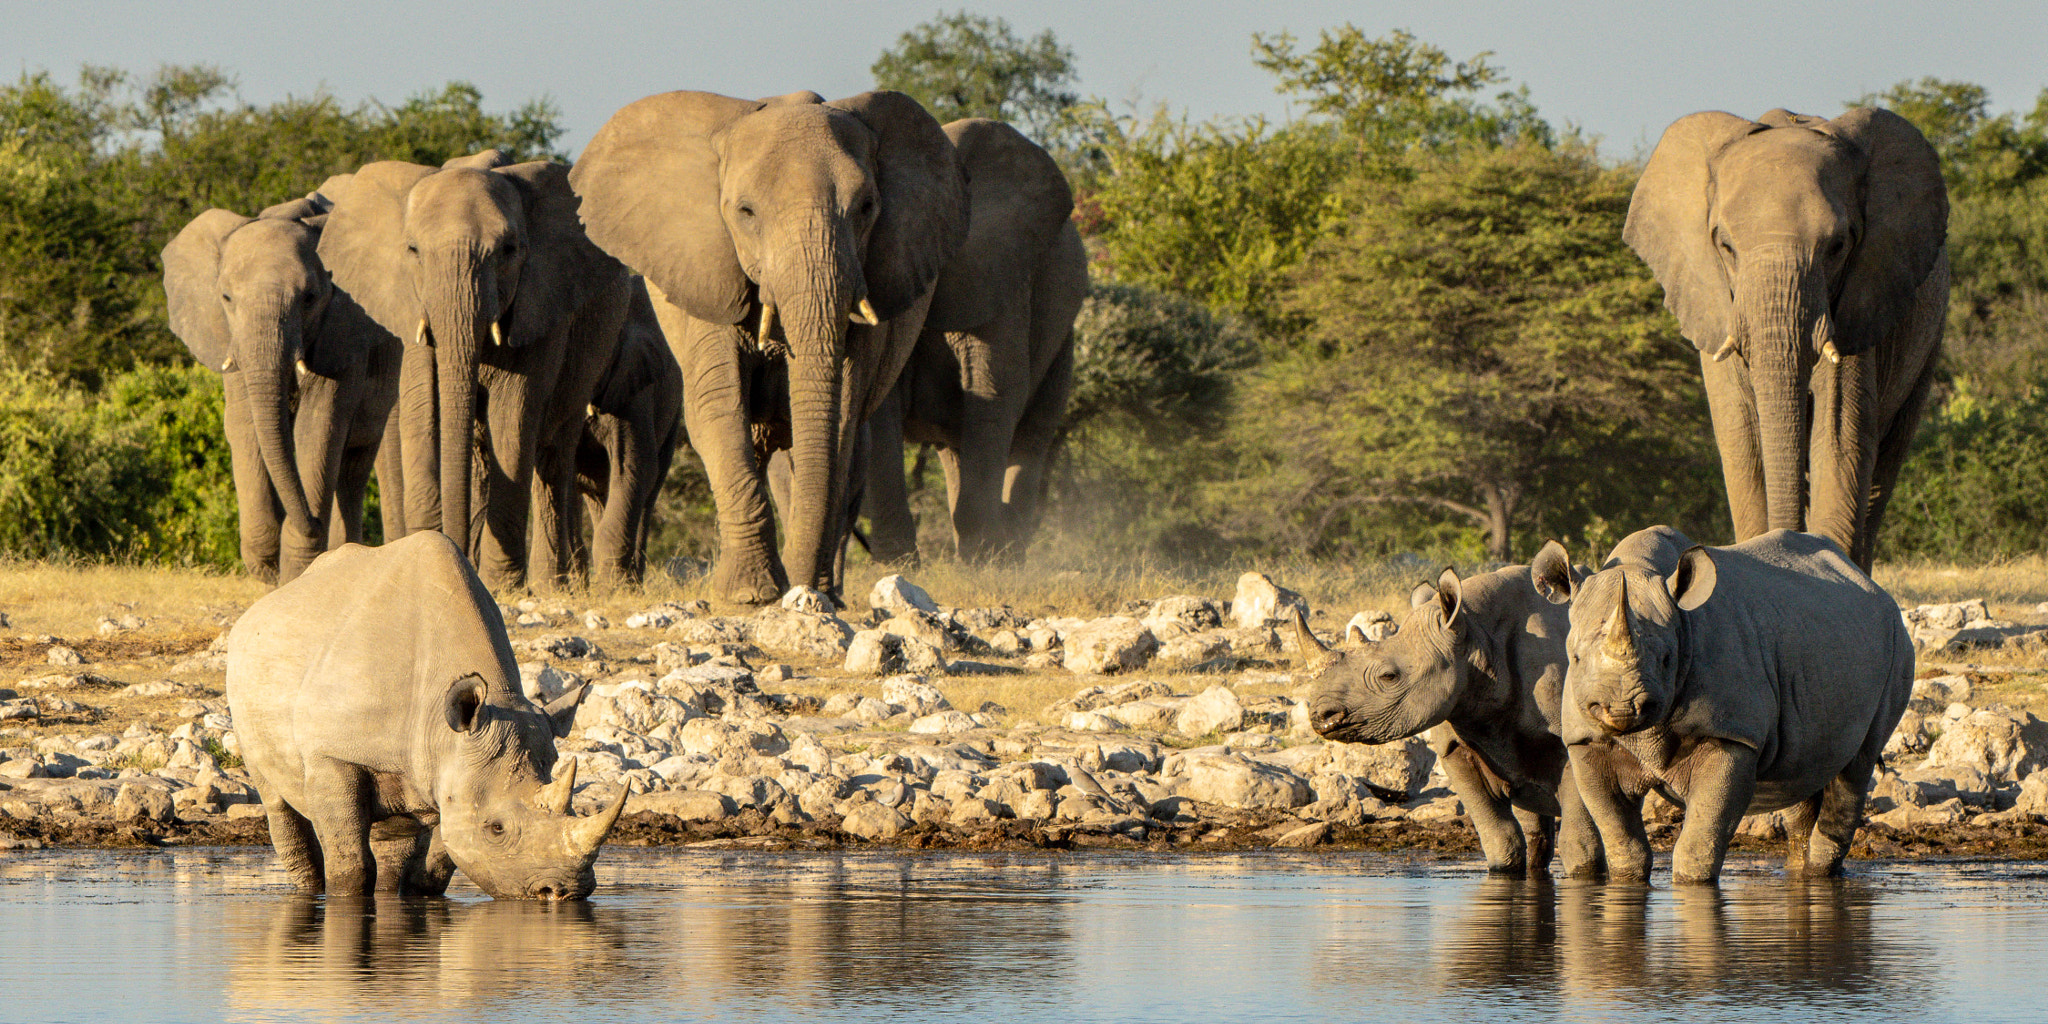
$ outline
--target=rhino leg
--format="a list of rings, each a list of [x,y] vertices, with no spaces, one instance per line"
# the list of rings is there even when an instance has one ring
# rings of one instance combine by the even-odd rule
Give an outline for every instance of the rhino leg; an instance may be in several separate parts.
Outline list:
[[[265,786],[258,790],[265,794],[264,802],[272,844],[283,867],[291,878],[295,888],[303,894],[316,895],[324,892],[324,874],[320,847],[311,823]]]
[[[1788,876],[1797,877],[1808,873],[1809,845],[1824,796],[1817,794],[1808,799],[1783,810],[1782,817],[1786,833],[1786,852],[1785,871]]]
[[[1546,875],[1554,852],[1558,823],[1556,818],[1517,807],[1514,810],[1514,816],[1525,839],[1526,848],[1527,870],[1532,875]]]
[[[360,767],[325,759],[306,767],[306,806],[300,809],[316,833],[324,864],[325,887],[329,896],[362,896],[375,891],[376,862],[372,848],[367,806],[369,793],[367,780]]]
[[[1830,782],[1821,796],[1816,824],[1807,853],[1807,870],[1813,874],[1839,875],[1861,821],[1872,769],[1868,763],[1856,763],[1846,769]]]
[[[1718,739],[1701,740],[1691,756],[1690,784],[1686,792],[1686,816],[1673,852],[1672,881],[1683,884],[1715,884],[1730,842],[1754,795],[1757,751],[1742,744]]]
[[[1609,879],[1645,881],[1650,873],[1652,854],[1642,816],[1642,800],[1648,790],[1640,785],[1628,785],[1616,763],[1618,748],[1611,744],[1589,743],[1570,747],[1571,769],[1580,801],[1597,830]]]
[[[1520,875],[1527,871],[1527,853],[1524,835],[1502,786],[1493,779],[1472,753],[1461,745],[1454,745],[1440,761],[1453,790],[1464,804],[1467,816],[1477,833],[1490,872]]]
[[[1561,810],[1556,848],[1563,874],[1572,878],[1592,878],[1600,876],[1605,870],[1599,833],[1580,796],[1574,773],[1568,767],[1562,774],[1557,795]]]
[[[456,866],[442,842],[438,828],[430,826],[421,833],[426,840],[417,860],[408,863],[402,890],[407,896],[443,896],[451,882]]]

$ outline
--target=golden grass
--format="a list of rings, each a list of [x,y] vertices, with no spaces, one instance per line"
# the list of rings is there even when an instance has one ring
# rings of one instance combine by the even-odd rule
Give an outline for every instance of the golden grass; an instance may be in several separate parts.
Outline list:
[[[0,607],[12,624],[6,632],[44,634],[73,638],[93,635],[99,618],[134,614],[148,620],[147,634],[216,629],[233,619],[270,588],[245,576],[201,569],[0,561]]]
[[[1921,561],[1877,564],[1872,577],[1905,606],[1927,603],[1940,603],[1979,598],[2017,613],[1999,616],[2025,619],[2037,603],[2048,602],[2048,558],[2037,555],[1973,567]]]

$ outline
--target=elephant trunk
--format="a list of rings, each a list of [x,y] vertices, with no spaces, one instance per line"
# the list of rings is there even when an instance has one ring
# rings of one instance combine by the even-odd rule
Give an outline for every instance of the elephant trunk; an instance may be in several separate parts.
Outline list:
[[[791,249],[795,286],[780,283],[769,292],[784,299],[778,309],[789,346],[788,364],[791,426],[791,509],[783,510],[787,527],[783,560],[790,585],[809,585],[829,593],[835,592],[834,552],[840,537],[851,409],[845,363],[849,316],[867,296],[859,262],[846,228],[829,223],[819,226],[805,245]]]
[[[246,335],[254,342],[237,345],[238,376],[243,387],[263,463],[282,507],[286,529],[282,542],[280,583],[297,574],[288,563],[293,562],[292,552],[323,536],[315,510],[309,508],[300,475],[293,428],[298,353],[302,351],[303,329],[295,308],[282,300],[275,309],[246,311],[260,327]]]
[[[1745,311],[1739,345],[1747,364],[1758,417],[1758,437],[1765,489],[1767,529],[1804,529],[1804,492],[1808,442],[1807,369],[1823,339],[1814,337],[1815,331],[1828,332],[1828,294],[1821,270],[1804,254],[1788,248],[1766,250],[1745,261],[1736,278],[1736,308]]]
[[[471,503],[478,366],[483,346],[494,343],[493,330],[497,314],[495,282],[477,252],[459,252],[442,256],[423,278],[426,283],[424,302],[426,328],[432,345],[438,404],[439,487],[442,513],[441,529],[475,561],[477,554],[471,547]]]

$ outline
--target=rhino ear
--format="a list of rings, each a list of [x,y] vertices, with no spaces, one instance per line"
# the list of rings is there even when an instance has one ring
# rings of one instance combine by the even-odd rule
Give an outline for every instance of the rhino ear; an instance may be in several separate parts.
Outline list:
[[[1563,546],[1554,539],[1547,543],[1530,565],[1531,582],[1538,593],[1553,604],[1564,604],[1570,601],[1577,579],[1573,573],[1568,554]]]
[[[581,702],[590,690],[587,684],[582,684],[560,696],[545,706],[544,711],[549,718],[552,731],[557,738],[566,738],[573,728],[575,717]]]
[[[1440,576],[1436,586],[1436,597],[1447,628],[1455,624],[1462,607],[1462,590],[1461,581],[1454,568],[1447,567]]]
[[[475,728],[487,698],[487,685],[481,677],[473,673],[455,680],[449,687],[444,698],[444,710],[446,721],[451,730],[458,733],[469,733]]]
[[[1680,610],[1690,611],[1699,607],[1710,598],[1717,584],[1717,570],[1707,547],[1695,545],[1683,554],[1673,575],[1667,579],[1667,588]]]
[[[1417,585],[1410,593],[1411,608],[1420,607],[1432,601],[1436,600],[1437,596],[1436,588],[1431,584],[1425,582]]]

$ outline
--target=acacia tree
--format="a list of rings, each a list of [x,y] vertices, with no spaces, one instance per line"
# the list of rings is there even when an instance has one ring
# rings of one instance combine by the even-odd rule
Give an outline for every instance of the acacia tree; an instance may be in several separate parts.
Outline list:
[[[1065,112],[1080,101],[1070,87],[1075,80],[1073,50],[1060,45],[1051,29],[1027,39],[1016,35],[1007,21],[961,10],[926,21],[901,34],[895,46],[883,52],[871,68],[877,87],[904,92],[921,102],[941,124],[970,116],[1007,121],[1049,149],[1059,149]]]
[[[1597,533],[1607,518],[1703,527],[1712,512],[1712,449],[1695,364],[1673,332],[1653,279],[1619,240],[1635,175],[1601,167],[1590,147],[1521,144],[1410,158],[1412,181],[1361,180],[1353,216],[1310,254],[1284,301],[1309,324],[1295,350],[1268,363],[1246,395],[1240,425],[1251,459],[1264,466],[1233,504],[1262,510],[1258,526],[1298,549],[1329,551],[1412,539],[1414,522],[1449,521],[1481,536],[1488,557],[1508,561],[1531,526],[1548,533]],[[1409,531],[1388,533],[1406,515]]]

